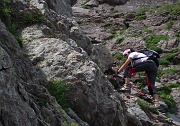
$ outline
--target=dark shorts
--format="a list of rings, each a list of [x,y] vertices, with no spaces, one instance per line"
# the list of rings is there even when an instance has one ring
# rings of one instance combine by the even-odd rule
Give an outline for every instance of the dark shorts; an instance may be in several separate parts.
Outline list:
[[[143,70],[146,74],[146,79],[148,86],[149,91],[151,95],[156,94],[157,92],[157,88],[156,90],[155,83],[158,69],[157,71],[157,67],[154,61],[150,60],[147,60],[147,61],[139,63],[136,63],[132,65],[134,66],[129,66],[125,69],[124,76],[126,78],[131,78],[131,74],[137,72],[143,72]]]

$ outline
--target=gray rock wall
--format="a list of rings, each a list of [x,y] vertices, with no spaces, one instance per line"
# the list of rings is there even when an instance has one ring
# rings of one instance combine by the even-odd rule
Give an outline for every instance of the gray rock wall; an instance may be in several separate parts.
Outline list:
[[[48,92],[44,87],[38,84],[45,82],[46,78],[42,72],[36,72],[40,71],[37,67],[32,64],[29,59],[25,58],[20,48],[18,43],[12,35],[8,32],[6,28],[2,22],[0,22],[0,80],[0,96],[1,94],[0,104],[1,114],[0,125],[12,126],[40,126],[61,125],[65,124],[71,125],[72,123],[76,124],[78,123],[69,117],[61,107],[61,106],[57,104],[54,98]],[[77,122],[83,124],[81,120]],[[88,126],[85,122],[83,126]],[[38,73],[41,73],[39,77]]]
[[[3,23],[0,24],[0,37],[1,54],[2,60],[0,61],[1,83],[1,112],[2,118],[0,124],[10,126],[14,125],[15,126],[53,126],[79,124],[79,125],[86,126],[90,125],[97,126],[101,125],[106,126],[117,126],[115,125],[126,126],[127,120],[124,105],[120,97],[109,82],[103,78],[103,73],[102,68],[106,63],[101,64],[99,54],[104,55],[104,59],[110,56],[107,52],[103,54],[101,49],[101,45],[94,47],[78,26],[74,24],[72,20],[68,18],[71,11],[65,10],[67,11],[60,10],[69,6],[69,1],[62,1],[57,4],[53,3],[56,1],[32,1],[29,3],[42,11],[47,17],[48,21],[43,24],[34,24],[23,27],[21,34],[24,39],[24,43],[23,48],[21,48],[13,35],[9,33]],[[52,97],[43,85],[49,80],[55,78],[64,79],[73,85],[71,90],[72,92],[72,109],[75,113],[71,111],[67,114],[56,101],[54,97]],[[24,10],[28,11],[34,9],[29,7],[27,3],[20,4]]]

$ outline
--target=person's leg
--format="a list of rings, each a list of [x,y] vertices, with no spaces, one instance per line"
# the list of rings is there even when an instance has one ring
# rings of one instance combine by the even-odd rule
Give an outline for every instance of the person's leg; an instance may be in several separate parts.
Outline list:
[[[146,80],[148,85],[148,89],[151,96],[152,95],[154,102],[160,101],[158,99],[157,90],[155,86],[155,84],[157,73],[157,68],[155,64],[155,63],[151,64],[150,64],[148,68],[152,71],[146,71]]]
[[[130,82],[130,78],[126,77],[125,80],[125,84],[129,84]]]
[[[158,96],[157,94],[153,94],[153,96],[154,102],[155,102],[159,101]]]
[[[132,72],[140,72],[145,71],[146,73],[146,80],[147,82],[150,95],[152,95],[154,101],[158,101],[157,88],[156,90],[155,84],[157,73],[157,67],[153,61],[146,61],[148,62],[139,63],[135,64],[134,67],[135,71]]]
[[[130,80],[133,74],[135,74],[135,68],[131,66],[130,66],[126,68],[124,73],[125,83],[128,84],[130,83]]]
[[[129,70],[133,67],[129,66],[125,69],[124,74],[125,84],[123,86],[120,90],[130,90],[130,87],[128,86],[129,82],[130,84],[131,74],[129,74]]]
[[[158,100],[157,89],[156,88],[152,86],[148,86],[149,94],[153,97],[153,101],[158,102],[156,101],[160,101]]]

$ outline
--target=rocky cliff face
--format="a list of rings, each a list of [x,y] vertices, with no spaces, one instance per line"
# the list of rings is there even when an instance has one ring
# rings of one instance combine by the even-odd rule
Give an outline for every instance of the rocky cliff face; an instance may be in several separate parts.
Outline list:
[[[4,24],[1,21],[0,26],[0,42],[1,50],[0,54],[1,58],[0,63],[0,73],[1,95],[0,106],[1,112],[0,125],[15,126],[23,126],[25,125],[30,126],[34,126],[45,125],[43,126],[52,125],[62,125],[65,123],[70,124],[74,123],[75,125],[77,122],[70,118],[65,112],[57,103],[53,97],[48,93],[47,89],[40,85],[39,86],[40,82],[45,81],[45,80],[39,78],[44,77],[43,73],[39,76],[37,72],[40,69],[33,65],[31,61],[24,57],[24,53],[22,52],[20,47],[18,43],[12,35],[7,30]],[[44,106],[43,103],[49,103]]]
[[[115,8],[106,4],[98,5],[103,3],[118,4],[125,4],[121,7],[132,6],[124,0],[109,1],[108,0],[89,1],[99,7],[86,10],[76,5],[71,11],[71,6],[77,2],[73,0],[51,1],[40,1],[30,0],[29,2],[25,1],[15,1],[6,4],[6,1],[0,2],[1,5],[7,9],[5,5],[10,6],[14,8],[11,16],[0,13],[1,20],[0,25],[0,84],[1,86],[0,91],[1,95],[0,106],[1,112],[0,125],[5,126],[52,126],[67,125],[71,126],[75,125],[84,126],[127,126],[134,125],[138,126],[147,125],[152,125],[154,120],[137,106],[133,100],[128,108],[127,103],[128,99],[125,95],[116,91],[112,85],[104,76],[104,71],[113,60],[112,54],[118,49],[122,51],[126,46],[122,45],[119,47],[113,43],[114,39],[107,29],[96,24],[103,22],[103,26],[107,26],[109,21],[115,24],[113,29],[125,29],[129,27],[124,20],[132,20],[134,15],[132,14],[125,15],[120,13],[116,14],[108,14]],[[63,80],[71,87],[69,92],[70,96],[69,109],[63,110],[61,106],[45,87],[52,80]],[[16,30],[22,37],[22,43],[18,43],[16,35],[12,35],[12,27],[11,23],[15,23],[19,26]],[[179,43],[175,40],[168,42],[171,47],[167,46],[163,46],[164,51],[174,47],[174,43]],[[133,41],[135,46],[139,47],[135,41],[139,42],[140,38],[127,38],[126,42]],[[152,23],[159,24],[158,22],[154,22],[155,18],[149,19],[146,25],[150,27]],[[40,18],[39,11],[44,15],[43,20],[37,22],[37,14]],[[163,124],[168,124],[175,125],[175,123],[168,120]],[[134,22],[128,23],[129,26],[134,26]],[[173,29],[178,30],[179,24]],[[105,41],[109,43],[104,47]],[[162,114],[160,118],[166,119]],[[164,18],[158,21],[167,20]],[[154,31],[157,27],[152,27]],[[126,34],[133,32],[127,31]],[[137,21],[136,27],[139,27]],[[177,90],[172,91],[177,93]],[[140,116],[136,117],[137,113]],[[137,32],[141,32],[139,29]]]
[[[16,19],[10,20],[12,21],[18,19],[19,22],[23,20],[19,20],[19,17],[26,16],[25,14],[32,14],[34,15],[39,14],[37,8],[46,15],[44,22],[46,23],[27,23],[18,29],[18,31],[24,39],[23,40],[23,47],[20,47],[13,35],[8,31],[6,26],[1,22],[0,28],[1,34],[0,32],[1,37],[0,41],[1,47],[1,96],[1,119],[0,124],[10,126],[22,126],[26,125],[30,126],[67,125],[80,125],[84,126],[91,125],[102,125],[106,126],[113,125],[120,125],[125,126],[127,121],[123,103],[118,93],[114,91],[112,85],[106,80],[103,77],[102,69],[105,67],[105,62],[103,65],[100,60],[103,56],[111,61],[111,57],[106,49],[102,45],[93,46],[87,37],[83,33],[75,21],[67,17],[71,17],[70,1],[62,1],[56,5],[53,1],[44,2],[32,1],[28,3],[24,1],[15,1],[9,5],[20,8],[16,8],[12,15]],[[71,106],[78,115],[78,117],[70,108],[65,112],[44,86],[52,79],[62,79],[68,82],[72,85]],[[7,15],[1,15],[3,22]],[[102,68],[99,67],[100,63]]]

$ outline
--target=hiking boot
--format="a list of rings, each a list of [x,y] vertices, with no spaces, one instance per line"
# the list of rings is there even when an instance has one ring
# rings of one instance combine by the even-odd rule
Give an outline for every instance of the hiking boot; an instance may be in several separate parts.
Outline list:
[[[159,111],[164,113],[167,112],[168,108],[168,107],[164,102],[160,101],[155,101],[157,102],[153,102],[155,103],[153,104],[155,108]]]
[[[119,90],[130,90],[130,87],[126,84],[124,84],[122,88]]]
[[[131,89],[130,91],[130,86],[128,84],[124,84],[122,88],[119,89],[119,91],[130,93]]]
[[[154,101],[154,107],[156,108],[160,108],[160,104],[159,101]]]

